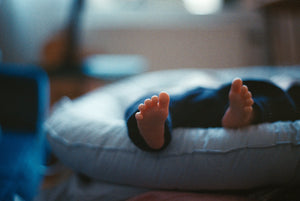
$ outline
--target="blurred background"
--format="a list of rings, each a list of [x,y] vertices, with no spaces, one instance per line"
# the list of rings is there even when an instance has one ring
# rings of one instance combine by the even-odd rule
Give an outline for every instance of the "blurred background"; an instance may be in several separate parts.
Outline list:
[[[149,63],[149,71],[155,70],[183,68],[214,68],[235,67],[255,65],[283,65],[299,63],[299,42],[300,38],[299,5],[296,0],[272,1],[252,0],[126,0],[85,0],[77,14],[77,35],[76,58],[80,61],[88,55],[99,54],[136,54],[144,56]],[[2,52],[2,60],[6,62],[37,63],[50,66],[57,65],[62,54],[64,31],[70,22],[76,0],[0,0],[0,48]]]
[[[51,106],[65,96],[72,99],[80,96],[94,89],[105,85],[124,77],[150,71],[185,68],[235,68],[247,66],[283,66],[300,64],[300,0],[294,0],[0,0],[0,62],[30,65],[36,65],[45,70],[50,79],[50,102]],[[54,184],[57,178],[49,173],[42,186],[46,188]],[[50,166],[57,161],[53,156],[48,160]]]
[[[50,75],[51,89],[51,103],[55,102],[63,96],[75,98],[93,89],[108,83],[106,78],[114,79],[149,71],[184,68],[231,68],[247,66],[268,65],[294,65],[300,63],[300,0],[294,0],[127,0],[0,0],[0,58],[6,63],[38,64]],[[96,79],[81,79],[83,74]]]

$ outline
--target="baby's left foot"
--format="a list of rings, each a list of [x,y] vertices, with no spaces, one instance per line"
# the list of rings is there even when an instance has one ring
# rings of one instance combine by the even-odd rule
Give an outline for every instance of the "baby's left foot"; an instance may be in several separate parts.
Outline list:
[[[222,119],[222,126],[226,128],[239,128],[250,125],[252,123],[254,116],[253,107],[252,107],[254,102],[252,98],[251,92],[249,91],[248,90],[247,86],[243,85],[243,83],[241,79],[237,78],[232,83],[231,88],[229,94],[229,102],[230,102],[229,106]]]
[[[165,129],[164,125],[169,113],[169,103],[170,99],[169,95],[165,92],[161,92],[158,97],[154,96],[150,99],[146,99],[143,104],[139,104],[139,111],[135,115],[137,121],[137,125],[140,133],[143,138],[148,145],[153,149],[161,149],[164,144],[164,135]]]

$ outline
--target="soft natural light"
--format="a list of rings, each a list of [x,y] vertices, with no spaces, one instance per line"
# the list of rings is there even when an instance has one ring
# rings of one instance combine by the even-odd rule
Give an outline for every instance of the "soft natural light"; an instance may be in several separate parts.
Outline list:
[[[108,0],[90,0],[85,2],[87,3],[87,6],[89,6],[89,9],[95,9],[99,12],[106,13],[106,12],[110,12],[114,10],[118,7],[118,5],[116,1]]]
[[[188,9],[186,10],[192,14],[201,15],[205,15],[214,13],[218,11],[222,8],[222,4],[223,0],[183,0],[185,8]]]

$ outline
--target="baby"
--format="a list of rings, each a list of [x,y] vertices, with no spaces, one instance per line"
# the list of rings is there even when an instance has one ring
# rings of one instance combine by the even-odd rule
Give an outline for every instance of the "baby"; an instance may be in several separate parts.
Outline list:
[[[240,78],[236,78],[232,82],[217,89],[197,88],[187,92],[178,96],[170,97],[166,92],[162,92],[157,96],[153,96],[144,100],[144,103],[137,105],[138,111],[135,109],[138,102],[132,105],[126,113],[126,117],[129,135],[132,141],[140,148],[147,151],[153,151],[160,150],[166,147],[170,140],[171,136],[171,129],[178,127],[221,127],[233,129],[245,127],[249,125],[264,122],[271,122],[279,120],[293,120],[298,118],[297,113],[299,109],[295,103],[299,103],[299,100],[293,100],[293,96],[284,91],[272,83],[265,81],[247,81],[245,86]],[[300,92],[298,86],[296,94]],[[252,89],[247,89],[249,85]],[[250,90],[254,92],[254,96]]]

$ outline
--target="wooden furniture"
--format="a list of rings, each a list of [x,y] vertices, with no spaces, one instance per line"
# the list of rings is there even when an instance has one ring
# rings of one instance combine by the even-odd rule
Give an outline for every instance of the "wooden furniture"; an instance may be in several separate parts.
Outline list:
[[[78,97],[88,92],[111,82],[107,81],[106,81],[82,75],[78,75],[74,76],[70,75],[66,75],[64,76],[50,76],[50,104],[52,105],[64,97],[69,97],[67,98],[73,99]]]
[[[275,1],[270,1],[262,5],[262,9],[265,22],[266,31],[267,39],[267,51],[269,64],[274,65],[289,65],[300,64],[300,0],[277,0]]]

